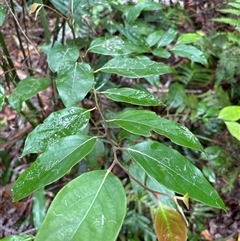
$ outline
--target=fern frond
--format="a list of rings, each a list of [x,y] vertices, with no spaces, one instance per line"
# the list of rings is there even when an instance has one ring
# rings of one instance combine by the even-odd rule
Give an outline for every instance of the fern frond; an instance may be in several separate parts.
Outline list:
[[[235,34],[230,32],[227,33],[228,41],[229,41],[235,44],[235,43],[239,45],[240,47],[240,33]]]
[[[238,2],[231,2],[227,4],[229,5],[236,8],[236,9],[240,9],[240,1]]]
[[[221,18],[214,18],[211,20],[218,22],[225,23],[230,25],[236,27],[240,26],[240,20],[231,18],[229,17],[223,17]]]
[[[232,14],[238,16],[240,16],[240,9],[236,9],[230,8],[228,9],[218,9],[219,12],[227,14]]]

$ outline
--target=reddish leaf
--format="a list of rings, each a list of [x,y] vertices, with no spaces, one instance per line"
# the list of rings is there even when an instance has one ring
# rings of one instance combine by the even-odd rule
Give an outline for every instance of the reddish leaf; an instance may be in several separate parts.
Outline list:
[[[160,204],[159,208],[157,210],[155,218],[155,231],[157,235],[159,241],[186,241],[187,239],[187,228],[184,220],[182,216],[175,210],[167,206]]]

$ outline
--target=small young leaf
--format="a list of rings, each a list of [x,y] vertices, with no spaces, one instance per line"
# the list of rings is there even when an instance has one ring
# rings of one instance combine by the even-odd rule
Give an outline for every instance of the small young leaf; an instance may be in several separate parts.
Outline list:
[[[112,88],[102,92],[106,97],[112,100],[122,102],[129,103],[134,105],[149,106],[157,106],[164,105],[163,102],[158,99],[153,95],[147,92],[139,90],[128,88]]]
[[[169,30],[165,32],[161,37],[158,43],[158,47],[162,47],[167,45],[171,43],[175,38],[178,32],[178,31],[175,30],[171,28],[169,29],[167,29]]]
[[[190,60],[194,62],[198,62],[204,65],[207,65],[207,60],[203,52],[196,48],[196,47],[188,45],[177,45],[172,48],[171,47],[171,51],[181,57],[190,59]]]
[[[170,103],[170,107],[172,108],[176,108],[180,106],[184,101],[186,97],[185,90],[185,89],[182,84],[176,83],[172,83],[169,89],[168,96],[168,100]]]
[[[240,141],[240,124],[236,122],[225,121],[225,123],[229,132],[230,132],[230,134],[238,140]]]
[[[226,121],[236,121],[240,119],[240,106],[228,106],[224,108],[220,111],[218,118],[219,118]]]
[[[12,189],[13,193],[13,200],[16,201],[21,199],[27,196],[39,188],[47,185],[57,180],[67,173],[73,166],[84,158],[87,154],[91,152],[94,147],[96,141],[96,137],[83,136],[77,135],[72,136],[68,136],[62,139],[58,142],[50,146],[43,154],[39,156],[31,166],[23,172],[13,185]]]
[[[6,16],[6,11],[4,7],[2,6],[0,6],[0,28],[2,26],[5,20]]]
[[[172,190],[183,195],[188,193],[190,198],[201,202],[213,207],[221,208],[225,210],[225,206],[222,200],[216,191],[209,183],[199,169],[198,169],[190,162],[178,152],[157,142],[151,141],[146,141],[129,148],[128,147],[128,152],[132,159],[138,163],[146,172],[150,176],[163,185]]]
[[[141,110],[130,110],[124,112],[112,120],[108,120],[108,122],[112,121],[124,129],[136,135],[140,135],[148,137],[151,136],[151,132],[152,130],[161,135],[168,137],[173,143],[200,151],[204,151],[200,143],[197,138],[193,135],[191,131],[186,128],[185,126],[181,126],[179,123],[162,118],[156,115],[154,112]]]
[[[124,40],[117,36],[109,38],[103,37],[101,37],[93,40],[88,50],[90,52],[96,53],[104,55],[117,56],[122,55],[126,55],[135,52],[135,53],[139,53],[143,52],[143,49],[140,47],[126,40]]]
[[[0,87],[0,112],[2,109],[3,105],[5,101],[5,92],[3,87],[2,86],[1,84]]]
[[[148,59],[129,58],[125,58],[117,57],[108,62],[101,68],[96,71],[100,71],[110,73],[114,73],[123,76],[131,78],[136,78],[145,77],[153,75],[160,75],[174,72],[174,70],[170,67],[164,64],[155,62]]]
[[[52,48],[51,48],[47,55],[47,60],[49,67],[53,72],[57,72],[62,68],[66,68],[70,65],[71,66],[76,62],[79,56],[79,50],[76,48],[71,48],[64,46],[60,45],[56,45]]]
[[[92,87],[94,82],[94,78],[90,65],[89,65],[85,63],[75,63],[70,67],[69,65],[69,68],[59,72],[59,74],[56,80],[56,83],[59,94],[65,106],[68,107],[73,106],[79,104],[80,101],[83,100]]]
[[[51,114],[46,118],[43,124],[39,124],[27,137],[22,155],[23,156],[29,153],[34,153],[45,152],[46,148],[63,138],[69,135],[73,135],[82,134],[84,130],[85,130],[87,126],[89,121],[90,115],[89,111],[78,107],[69,107]]]
[[[196,42],[201,39],[201,35],[200,35],[196,33],[184,33],[186,34],[182,34],[181,37],[180,35],[177,41],[177,44],[187,44]]]
[[[37,233],[35,241],[44,241],[42,240],[54,241],[58,240],[71,241],[75,240],[82,241],[92,240],[107,241],[115,241],[116,239],[124,219],[126,212],[126,198],[124,189],[119,179],[111,173],[107,171],[94,171],[83,174],[67,184],[57,195],[53,201],[48,211],[45,221]]]
[[[159,241],[186,241],[187,239],[187,229],[186,224],[181,214],[175,210],[167,206],[160,204],[160,205],[156,212],[155,217],[154,225],[156,234]]]
[[[39,92],[45,89],[51,84],[51,80],[48,78],[32,77],[28,77],[20,81],[13,93],[10,96],[8,100],[13,109],[14,109],[20,112],[22,108],[22,103],[35,95]]]

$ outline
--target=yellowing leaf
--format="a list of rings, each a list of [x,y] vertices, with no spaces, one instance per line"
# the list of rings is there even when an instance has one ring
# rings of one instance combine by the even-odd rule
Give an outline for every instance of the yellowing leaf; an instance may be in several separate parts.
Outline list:
[[[183,241],[187,240],[187,228],[184,220],[182,216],[175,210],[167,206],[160,204],[159,208],[157,210],[154,223],[155,225],[155,230],[157,237],[159,241]]]
[[[42,4],[35,3],[33,4],[32,5],[30,9],[29,14],[31,14],[35,12],[39,5],[40,7]]]

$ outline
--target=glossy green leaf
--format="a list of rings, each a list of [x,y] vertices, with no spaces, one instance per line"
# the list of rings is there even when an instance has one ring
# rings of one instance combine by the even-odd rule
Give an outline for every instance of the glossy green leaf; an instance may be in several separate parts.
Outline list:
[[[164,64],[155,62],[148,59],[128,58],[123,58],[119,57],[113,59],[106,63],[103,67],[98,70],[99,71],[110,73],[114,73],[123,76],[131,78],[137,78],[149,76],[154,75],[160,75],[174,72],[174,70],[168,66]]]
[[[168,59],[171,55],[171,53],[165,49],[163,48],[157,48],[153,50],[152,53],[154,55],[159,57]]]
[[[236,121],[240,119],[240,106],[228,106],[224,108],[223,108],[219,113],[218,119],[219,118],[226,121]]]
[[[136,135],[140,135],[148,137],[151,136],[151,131],[154,131],[159,134],[167,137],[173,142],[179,145],[191,148],[196,150],[203,151],[203,149],[200,143],[196,137],[192,133],[192,132],[185,127],[176,122],[159,117],[154,112],[142,110],[129,110],[124,112],[112,120],[108,120],[108,122],[113,122],[124,129]]]
[[[23,172],[13,185],[12,189],[13,193],[13,200],[16,201],[21,199],[27,196],[39,188],[47,185],[57,180],[67,173],[73,166],[84,158],[94,147],[96,141],[96,137],[83,136],[77,135],[72,135],[64,138],[49,147],[43,154],[38,157],[32,165]]]
[[[126,8],[125,12],[124,12],[126,19],[128,23],[133,23],[139,16],[143,10],[150,11],[154,11],[162,9],[162,5],[161,4],[149,1],[144,1],[139,3],[134,6]]]
[[[172,48],[171,47],[171,51],[181,57],[190,59],[191,61],[200,63],[204,65],[207,65],[207,60],[203,52],[196,48],[196,47],[189,45],[185,45],[181,44],[183,45],[177,45]]]
[[[56,83],[59,94],[65,106],[68,107],[73,106],[79,104],[80,101],[83,100],[92,87],[94,82],[94,78],[90,65],[89,65],[85,63],[76,63],[67,69],[63,69],[65,70],[60,72],[56,80]]]
[[[5,101],[5,92],[3,87],[2,86],[1,84],[0,86],[0,111],[1,111]]]
[[[115,101],[128,103],[136,105],[147,106],[157,106],[164,105],[162,101],[161,101],[153,95],[149,93],[148,92],[130,88],[124,87],[126,88],[115,88],[109,89],[103,92],[102,93],[108,98]]]
[[[177,44],[187,44],[196,42],[201,39],[201,35],[200,35],[196,33],[184,33],[186,34],[182,34],[181,37],[180,35],[177,41]]]
[[[6,11],[4,7],[2,6],[0,6],[0,28],[2,26],[5,20],[6,16]]]
[[[13,108],[14,109],[18,111],[21,111],[23,102],[29,99],[41,91],[45,89],[51,84],[51,80],[49,78],[33,77],[27,77],[19,82],[16,88],[12,94],[10,95],[9,100],[8,98],[10,104]]]
[[[134,52],[139,53],[143,52],[142,48],[126,40],[121,39],[119,36],[116,36],[108,38],[104,37],[101,37],[93,40],[88,50],[90,52],[106,55],[114,56],[125,55],[129,54]]]
[[[94,171],[83,174],[67,184],[57,195],[53,201],[49,209],[45,220],[42,226],[38,232],[35,241],[41,241],[45,240],[50,241],[85,241],[89,240],[110,241],[114,241],[116,240],[124,218],[126,213],[126,198],[124,189],[120,180],[109,171]]]
[[[225,121],[225,123],[229,132],[230,132],[230,134],[238,140],[240,141],[240,124],[236,122],[233,122]]]
[[[186,241],[187,239],[187,229],[186,224],[181,214],[174,209],[171,208],[167,206],[160,204],[160,205],[156,212],[154,221],[155,231],[157,235],[159,241]]]
[[[164,33],[161,37],[159,41],[158,40],[158,45],[156,46],[161,47],[162,47],[170,44],[175,38],[178,32],[178,31],[171,28],[169,29],[165,32]]]
[[[71,66],[76,62],[79,57],[79,51],[76,47],[72,48],[60,45],[56,45],[48,52],[47,56],[47,60],[49,67],[53,72],[57,72],[61,69],[63,68],[67,68],[69,65]]]
[[[29,153],[37,153],[45,151],[47,147],[48,147],[63,138],[69,135],[73,135],[82,134],[84,130],[85,130],[87,126],[89,121],[90,115],[89,111],[82,108],[76,107],[69,107],[51,114],[46,118],[43,124],[39,124],[27,137],[22,155],[23,156]]]
[[[163,185],[172,190],[183,195],[188,193],[190,198],[199,201],[208,205],[214,207],[225,209],[225,206],[223,202],[216,191],[209,183],[199,169],[198,169],[190,162],[177,151],[164,145],[154,141],[147,141],[128,148],[128,152],[132,159],[138,163],[146,172],[150,176]]]
[[[3,241],[33,241],[34,239],[34,237],[30,235],[10,235],[12,236],[5,237],[1,239],[0,240]]]
[[[33,197],[33,206],[32,211],[34,226],[37,229],[39,229],[42,224],[46,214],[46,206],[45,191],[43,187],[35,191]]]
[[[149,46],[150,47],[151,47],[157,43],[161,38],[164,32],[161,30],[157,30],[159,31],[155,31],[148,36],[146,40],[146,41]]]

